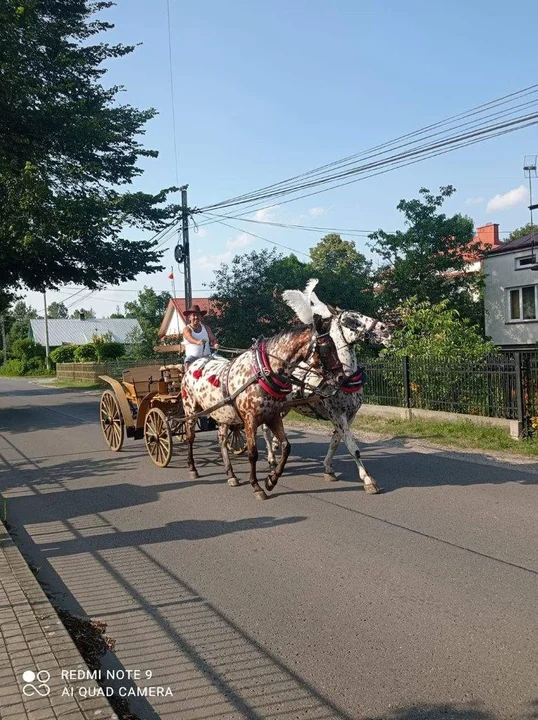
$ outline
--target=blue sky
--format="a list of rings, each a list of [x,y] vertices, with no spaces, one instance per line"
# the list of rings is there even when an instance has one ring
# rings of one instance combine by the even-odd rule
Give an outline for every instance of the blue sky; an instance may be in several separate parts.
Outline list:
[[[353,0],[227,0],[170,0],[170,7],[179,184],[189,183],[189,204],[200,207],[269,184],[373,146],[537,82],[535,31],[538,26],[538,2],[525,0],[509,5],[498,0],[454,0],[448,3]],[[528,222],[523,156],[538,153],[537,126],[370,179],[262,212],[258,217],[282,222],[369,230],[402,228],[402,219],[395,207],[400,199],[416,197],[421,185],[434,190],[451,183],[458,191],[445,206],[446,211],[468,213],[477,226],[496,221],[505,232]],[[125,85],[122,100],[141,108],[154,106],[160,113],[147,127],[144,144],[159,151],[159,159],[144,161],[145,172],[136,186],[150,192],[176,183],[166,0],[118,0],[116,7],[103,15],[117,26],[108,36],[108,42],[142,43],[130,56],[111,62],[104,82]],[[193,295],[207,295],[214,268],[234,255],[271,245],[215,223],[191,235]],[[158,290],[171,289],[167,275],[174,259],[170,248],[163,258],[168,270],[88,297],[84,292],[69,300],[76,288],[48,293],[48,299],[96,309],[98,316],[107,316],[146,284]],[[233,224],[306,254],[321,236],[305,231],[248,225],[236,220]],[[183,296],[183,279],[175,265],[177,295]],[[42,296],[29,292],[28,300],[41,311]],[[370,257],[365,238],[354,238],[358,249]],[[487,206],[497,195],[503,196],[496,209]]]

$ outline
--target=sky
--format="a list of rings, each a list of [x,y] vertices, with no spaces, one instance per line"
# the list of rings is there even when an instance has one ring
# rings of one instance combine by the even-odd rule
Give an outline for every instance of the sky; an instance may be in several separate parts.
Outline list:
[[[189,206],[201,207],[255,189],[364,150],[537,82],[538,57],[535,40],[538,17],[537,0],[520,0],[508,6],[499,0],[453,0],[449,4],[420,0],[330,0],[167,0],[132,0],[119,0],[103,17],[116,25],[105,40],[138,46],[132,54],[110,62],[103,82],[125,86],[120,100],[140,108],[155,107],[160,114],[148,124],[143,144],[159,152],[159,157],[140,162],[145,171],[133,188],[151,192],[170,186],[188,184]],[[373,178],[252,214],[249,218],[304,225],[392,231],[405,227],[396,206],[401,199],[415,198],[421,186],[436,191],[441,186],[453,184],[458,192],[444,204],[444,212],[470,215],[476,226],[497,222],[503,235],[529,221],[527,181],[523,173],[524,156],[538,154],[538,125]],[[237,254],[273,247],[268,240],[293,249],[302,261],[324,234],[234,221],[235,230],[215,223],[200,228],[190,236],[193,296],[208,296],[215,269]],[[91,295],[73,286],[47,292],[47,302],[64,301],[71,310],[92,307],[99,318],[119,310],[145,286],[171,291],[170,270],[174,266],[176,296],[184,297],[183,277],[173,258],[174,237],[162,257],[165,270]],[[25,300],[42,312],[43,296],[29,291]],[[375,261],[364,237],[354,237],[357,249]],[[169,67],[168,6],[172,73]],[[267,239],[253,238],[244,231],[255,233]],[[129,238],[148,237],[135,231]]]

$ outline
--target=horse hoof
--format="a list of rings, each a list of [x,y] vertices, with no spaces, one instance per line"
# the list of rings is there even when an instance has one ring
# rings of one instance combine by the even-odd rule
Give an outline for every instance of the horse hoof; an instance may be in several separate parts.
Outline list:
[[[228,478],[227,482],[230,487],[236,487],[240,484],[237,478],[235,477],[232,477]]]
[[[364,485],[364,489],[366,493],[371,494],[381,494],[385,491],[381,488],[374,484],[369,483]]]
[[[254,492],[254,496],[256,500],[266,500],[268,497],[264,491],[263,490],[259,490]]]
[[[323,478],[326,482],[334,482],[338,480],[338,479],[334,473],[324,473]]]
[[[197,470],[195,470],[189,472],[189,478],[192,479],[197,479],[199,478],[199,474]]]

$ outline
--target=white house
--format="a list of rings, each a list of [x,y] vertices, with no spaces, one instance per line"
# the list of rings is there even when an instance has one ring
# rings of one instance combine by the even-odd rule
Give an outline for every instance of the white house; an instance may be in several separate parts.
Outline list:
[[[103,319],[89,318],[84,320],[72,319],[48,319],[49,344],[50,348],[66,345],[78,345],[92,343],[94,336],[106,336],[115,342],[126,344],[130,334],[135,330],[142,331],[137,319],[111,319],[107,318]],[[30,321],[30,337],[37,343],[46,345],[45,319],[35,319]]]
[[[495,344],[507,349],[527,349],[534,348],[538,342],[538,231],[492,249],[484,259],[485,289],[485,331]]]

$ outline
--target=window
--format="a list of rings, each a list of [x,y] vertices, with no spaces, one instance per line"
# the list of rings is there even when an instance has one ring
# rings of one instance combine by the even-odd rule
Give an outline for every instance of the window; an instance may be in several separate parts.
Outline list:
[[[518,320],[537,320],[537,285],[531,285],[509,290],[509,318],[511,321]]]
[[[524,257],[519,257],[515,259],[515,263],[516,269],[522,269],[527,268],[533,265],[536,261],[536,257],[532,255],[529,255]]]

